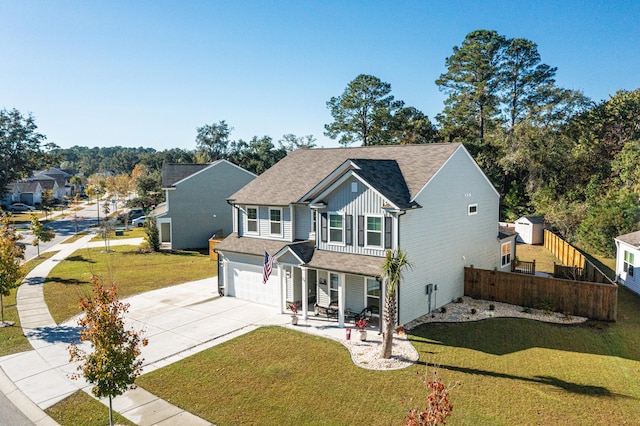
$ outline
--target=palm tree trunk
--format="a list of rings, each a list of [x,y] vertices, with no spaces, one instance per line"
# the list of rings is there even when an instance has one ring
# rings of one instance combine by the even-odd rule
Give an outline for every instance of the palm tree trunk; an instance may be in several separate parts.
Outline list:
[[[389,359],[392,354],[393,335],[396,321],[396,294],[394,290],[393,292],[388,292],[385,299],[384,326],[381,358],[385,359]]]

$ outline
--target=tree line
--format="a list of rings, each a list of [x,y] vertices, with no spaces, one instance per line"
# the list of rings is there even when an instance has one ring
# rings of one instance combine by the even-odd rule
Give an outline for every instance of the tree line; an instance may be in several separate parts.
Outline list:
[[[446,71],[434,82],[446,96],[444,108],[432,121],[421,111],[394,97],[390,84],[372,75],[360,74],[351,81],[340,95],[331,98],[326,103],[333,120],[324,126],[324,134],[345,146],[356,144],[364,145],[462,142],[501,194],[501,219],[511,221],[528,214],[543,214],[563,237],[610,256],[614,253],[613,237],[640,228],[640,89],[618,92],[607,100],[593,101],[580,92],[560,87],[555,80],[557,69],[543,62],[536,43],[522,38],[509,38],[490,30],[477,30],[468,34],[445,61]],[[41,147],[46,138],[39,134],[32,117],[21,117],[18,111],[1,110],[0,115],[0,147],[9,154],[0,158],[0,186],[29,173],[38,161],[88,176],[105,171],[128,175],[140,163],[147,171],[141,183],[148,193],[160,191],[162,163],[202,163],[225,159],[259,175],[294,149],[316,147],[314,136],[285,135],[275,143],[270,136],[256,136],[247,141],[230,139],[233,128],[224,120],[196,128],[196,150],[177,148],[161,151],[150,148],[90,148],[77,146],[62,150],[49,143]],[[14,157],[23,162],[9,165]]]

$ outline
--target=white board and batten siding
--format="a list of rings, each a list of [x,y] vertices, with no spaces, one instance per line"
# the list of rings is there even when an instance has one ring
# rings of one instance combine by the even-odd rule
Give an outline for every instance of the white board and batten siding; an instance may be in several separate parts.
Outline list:
[[[366,246],[362,247],[358,245],[358,215],[373,215],[382,217],[383,230],[382,235],[382,241],[384,245],[384,217],[390,217],[381,207],[388,202],[375,191],[371,189],[353,176],[344,182],[329,195],[325,200],[327,204],[327,208],[320,211],[322,213],[337,213],[343,215],[343,228],[346,228],[346,216],[351,215],[353,219],[352,230],[352,245],[345,245],[345,238],[346,229],[343,233],[343,243],[322,242],[321,238],[317,238],[318,242],[318,248],[321,250],[384,257],[386,250],[382,247],[378,248]],[[392,227],[394,233],[396,228],[394,218]],[[355,193],[352,189],[356,189]]]
[[[226,277],[225,286],[227,295],[240,299],[276,307],[280,307],[280,279],[278,275],[278,269],[275,264],[271,275],[266,284],[263,284],[263,257],[231,253],[224,253],[224,268],[228,269],[220,272]]]
[[[413,266],[406,270],[400,292],[400,324],[404,324],[464,295],[464,267],[473,265],[479,268],[493,269],[500,262],[497,249],[499,196],[466,151],[459,149],[432,178],[417,196],[416,200],[423,208],[411,210],[400,218],[400,247],[404,250]],[[439,287],[431,296],[431,307],[426,292],[426,285],[431,283]],[[475,212],[470,214],[470,207],[475,205]]]
[[[310,240],[314,231],[310,228],[312,228],[312,222],[311,209],[306,205],[294,205],[294,218],[295,232],[294,239],[303,240]]]

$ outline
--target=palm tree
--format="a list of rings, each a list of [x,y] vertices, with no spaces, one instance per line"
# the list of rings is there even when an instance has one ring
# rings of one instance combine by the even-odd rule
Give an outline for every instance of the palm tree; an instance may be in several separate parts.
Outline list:
[[[398,287],[402,278],[402,270],[406,267],[411,267],[411,263],[408,260],[404,251],[398,249],[393,252],[387,250],[386,259],[382,269],[383,277],[386,282],[386,287],[384,311],[384,325],[382,351],[382,358],[387,359],[391,358],[393,335],[396,322],[397,310],[396,296]]]

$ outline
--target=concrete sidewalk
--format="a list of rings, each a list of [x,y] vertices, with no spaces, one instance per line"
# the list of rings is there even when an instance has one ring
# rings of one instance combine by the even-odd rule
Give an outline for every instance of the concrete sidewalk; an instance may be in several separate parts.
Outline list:
[[[218,297],[217,277],[164,288],[122,299],[131,305],[126,318],[127,327],[144,331],[149,344],[142,348],[143,374],[150,372],[265,325],[285,325],[291,322],[290,314],[281,314],[278,308],[261,305],[229,297]],[[37,425],[56,425],[42,410],[55,404],[78,390],[82,390],[91,395],[90,385],[82,380],[70,380],[69,375],[76,372],[76,365],[69,362],[68,343],[79,343],[79,330],[76,317],[58,325],[53,321],[43,297],[43,282],[55,265],[79,249],[103,245],[103,242],[89,242],[95,235],[88,235],[72,243],[58,245],[59,252],[38,266],[26,277],[17,294],[17,305],[22,327],[34,350],[0,358],[1,391]],[[210,423],[167,402],[138,387],[114,399],[113,409],[137,425],[206,425]],[[346,332],[335,323],[310,318],[304,321],[295,329],[342,341]],[[112,240],[110,245],[127,244],[139,244],[141,239]],[[103,403],[108,405],[108,398]]]

